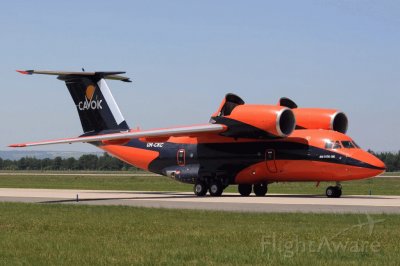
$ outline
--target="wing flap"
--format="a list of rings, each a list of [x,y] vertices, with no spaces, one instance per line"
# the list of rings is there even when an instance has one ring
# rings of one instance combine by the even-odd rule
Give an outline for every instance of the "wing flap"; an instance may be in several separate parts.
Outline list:
[[[199,125],[166,129],[160,129],[143,131],[129,132],[114,133],[110,134],[90,136],[70,138],[58,139],[45,141],[33,142],[14,144],[9,145],[9,147],[17,148],[35,146],[57,144],[86,143],[102,141],[121,140],[125,140],[141,138],[160,138],[167,137],[190,136],[195,136],[208,133],[218,133],[227,129],[224,125],[216,124],[207,124],[205,125]]]

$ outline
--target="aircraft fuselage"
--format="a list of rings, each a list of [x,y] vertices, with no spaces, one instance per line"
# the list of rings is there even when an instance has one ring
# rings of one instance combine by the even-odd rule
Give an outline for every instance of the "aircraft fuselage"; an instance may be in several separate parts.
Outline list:
[[[134,139],[123,145],[100,145],[101,148],[128,163],[149,171],[174,178],[179,181],[187,183],[195,183],[198,178],[219,178],[225,184],[249,184],[294,181],[343,181],[373,177],[383,172],[385,168],[384,164],[374,156],[361,149],[346,135],[338,132],[327,130],[295,130],[291,136],[285,139],[268,140],[238,139],[223,136],[185,137],[172,137],[163,142],[151,142],[139,139]],[[337,147],[326,145],[330,143],[339,142]]]

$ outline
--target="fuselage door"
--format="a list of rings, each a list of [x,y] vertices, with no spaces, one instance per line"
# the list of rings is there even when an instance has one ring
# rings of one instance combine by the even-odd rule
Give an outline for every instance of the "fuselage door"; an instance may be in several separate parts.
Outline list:
[[[177,162],[178,166],[184,166],[185,164],[185,149],[179,149],[177,153]]]
[[[266,164],[268,171],[272,173],[276,173],[277,172],[277,168],[275,158],[275,150],[269,149],[270,150],[266,150],[265,157]]]

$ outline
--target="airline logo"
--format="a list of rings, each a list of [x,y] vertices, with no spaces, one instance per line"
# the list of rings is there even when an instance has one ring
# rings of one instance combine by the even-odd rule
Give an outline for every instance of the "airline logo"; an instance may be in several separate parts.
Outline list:
[[[85,96],[85,101],[82,101],[78,103],[78,109],[82,111],[87,110],[95,110],[102,109],[102,105],[101,105],[103,100],[101,100],[97,99],[97,95],[95,99],[93,99],[95,93],[96,87],[93,85],[88,85],[86,89]]]

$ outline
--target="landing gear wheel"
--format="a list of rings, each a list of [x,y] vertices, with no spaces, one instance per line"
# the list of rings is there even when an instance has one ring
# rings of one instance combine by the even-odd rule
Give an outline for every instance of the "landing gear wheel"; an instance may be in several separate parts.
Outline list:
[[[342,191],[340,187],[336,186],[329,186],[326,190],[326,196],[329,198],[337,198],[341,197],[342,193]]]
[[[252,185],[248,184],[239,184],[238,186],[238,190],[241,196],[249,196],[251,194],[252,190]]]
[[[195,195],[200,196],[205,196],[207,192],[207,187],[205,183],[200,181],[201,182],[197,182],[194,186],[194,191]]]
[[[223,191],[223,184],[222,186],[221,182],[216,181],[212,181],[209,187],[209,192],[211,196],[221,196]]]
[[[268,190],[268,188],[267,184],[263,183],[261,184],[254,184],[253,189],[254,192],[256,196],[265,196]]]

